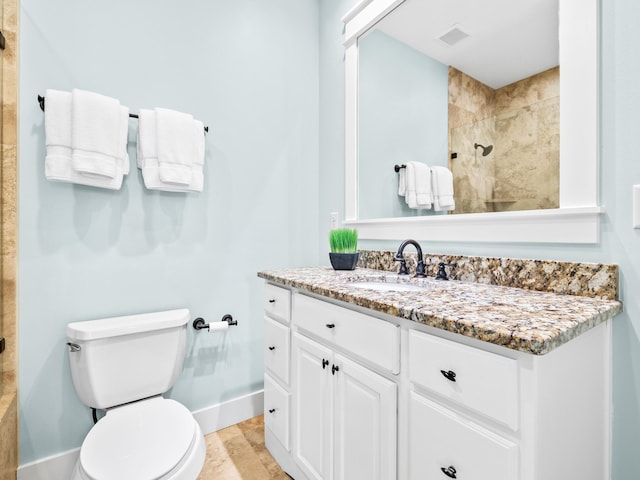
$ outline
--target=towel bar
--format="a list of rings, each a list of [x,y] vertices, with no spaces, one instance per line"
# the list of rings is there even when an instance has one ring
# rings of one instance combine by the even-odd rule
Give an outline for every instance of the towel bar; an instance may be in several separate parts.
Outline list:
[[[405,164],[399,165],[396,164],[394,167],[394,171],[397,172],[399,172],[401,168],[406,168],[406,166]]]
[[[45,97],[38,95],[37,97],[41,110],[44,111],[45,109]],[[130,118],[134,118],[138,119],[140,117],[136,114],[134,114],[130,113],[129,116]],[[209,129],[208,126],[204,126],[204,131],[208,133]]]

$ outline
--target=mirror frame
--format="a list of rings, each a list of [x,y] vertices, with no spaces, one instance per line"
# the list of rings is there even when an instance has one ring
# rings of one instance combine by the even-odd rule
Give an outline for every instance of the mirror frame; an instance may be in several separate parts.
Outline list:
[[[372,219],[358,219],[358,39],[383,18],[407,0],[362,0],[343,16],[345,61],[345,227],[358,229],[360,239],[385,240],[397,240],[408,238],[437,241],[507,242],[542,243],[599,243],[600,217],[605,211],[599,204],[598,188],[599,118],[599,33],[598,22],[599,0],[559,0],[559,56],[561,68],[560,93],[560,207],[556,209],[462,214]]]

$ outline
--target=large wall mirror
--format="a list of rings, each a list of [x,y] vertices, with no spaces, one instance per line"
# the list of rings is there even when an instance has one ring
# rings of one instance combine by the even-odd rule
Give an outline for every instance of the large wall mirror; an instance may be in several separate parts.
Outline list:
[[[346,195],[345,224],[359,229],[361,238],[390,239],[417,237],[423,240],[597,243],[601,210],[597,199],[598,0],[500,0],[443,2],[438,0],[363,0],[345,15]],[[414,161],[447,168],[452,173],[455,209],[414,208],[398,193],[399,167]]]

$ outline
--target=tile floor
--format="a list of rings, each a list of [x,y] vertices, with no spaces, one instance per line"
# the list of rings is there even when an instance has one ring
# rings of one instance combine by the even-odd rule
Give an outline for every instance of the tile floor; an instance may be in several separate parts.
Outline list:
[[[264,430],[263,417],[262,415],[206,436],[207,454],[203,468],[198,480],[290,480],[289,476],[281,470],[264,446]]]

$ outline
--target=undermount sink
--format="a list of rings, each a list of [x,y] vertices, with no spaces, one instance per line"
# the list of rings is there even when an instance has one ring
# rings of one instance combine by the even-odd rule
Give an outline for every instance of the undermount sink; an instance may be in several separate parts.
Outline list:
[[[378,281],[353,281],[348,283],[348,285],[355,288],[382,291],[402,291],[406,292],[411,291],[422,291],[427,289],[429,287],[405,283],[388,282]]]

